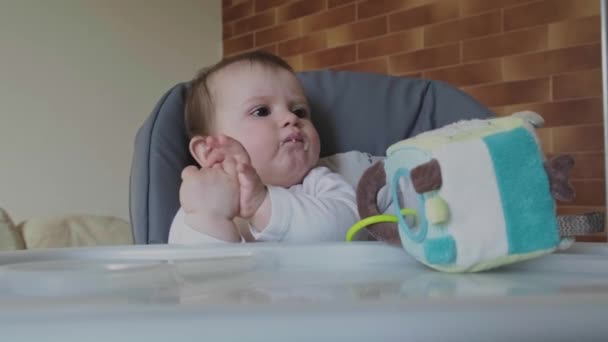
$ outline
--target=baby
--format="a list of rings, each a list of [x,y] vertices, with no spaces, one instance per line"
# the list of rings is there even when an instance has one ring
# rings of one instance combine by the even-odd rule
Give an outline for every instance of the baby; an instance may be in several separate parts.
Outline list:
[[[309,104],[294,71],[285,61],[271,54],[257,51],[226,59],[199,73],[192,83],[186,99],[186,125],[190,139],[189,150],[201,168],[190,166],[183,170],[180,192],[181,207],[174,219],[169,233],[169,243],[195,244],[212,242],[271,241],[308,242],[329,241],[343,241],[348,228],[358,220],[353,183],[326,167],[318,165],[320,148],[319,136],[311,121]],[[359,168],[363,170],[372,162],[366,157],[365,165]]]

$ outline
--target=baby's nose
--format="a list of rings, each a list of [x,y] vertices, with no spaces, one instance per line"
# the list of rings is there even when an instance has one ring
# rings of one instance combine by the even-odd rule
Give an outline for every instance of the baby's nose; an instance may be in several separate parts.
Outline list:
[[[282,111],[281,116],[280,114],[281,126],[284,127],[290,126],[292,125],[296,125],[298,121],[298,117],[295,114],[288,110],[284,110],[286,111]]]

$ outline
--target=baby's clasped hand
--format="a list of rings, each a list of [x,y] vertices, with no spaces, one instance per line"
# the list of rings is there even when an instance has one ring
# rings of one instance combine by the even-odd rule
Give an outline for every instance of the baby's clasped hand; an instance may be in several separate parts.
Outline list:
[[[203,167],[199,170],[192,165],[183,170],[183,182],[180,191],[180,198],[187,217],[202,219],[209,215],[226,220],[232,220],[237,216],[250,221],[256,226],[263,227],[268,222],[269,210],[263,210],[264,214],[258,212],[268,195],[268,190],[261,180],[255,168],[251,165],[250,156],[239,141],[225,135],[198,137],[193,139],[192,149],[199,149],[200,163]],[[234,199],[235,195],[237,200],[237,207],[234,211]],[[233,186],[236,182],[236,193],[233,193]],[[212,198],[215,204],[208,203]],[[219,208],[223,204],[227,208]]]
[[[226,158],[223,162],[212,167],[199,169],[193,165],[184,169],[182,173],[182,184],[180,188],[180,201],[185,213],[185,220],[187,224],[198,230],[225,241],[239,241],[240,237],[232,221],[238,215],[239,207],[239,188],[236,167],[236,163],[233,158]]]
[[[209,136],[204,138],[205,150],[203,154],[204,158],[202,162],[206,167],[214,167],[220,163],[224,163],[227,158],[233,158],[236,163],[236,170],[238,175],[239,187],[239,211],[238,216],[245,219],[251,219],[264,201],[267,195],[267,190],[254,167],[251,165],[250,156],[240,142],[226,135],[219,135],[217,136]]]
[[[227,156],[233,157],[238,164],[251,164],[250,156],[240,142],[232,138],[222,134],[223,135],[200,137],[199,143],[195,144],[195,148],[201,148],[205,150],[199,155],[203,156],[201,161],[202,167],[211,167],[218,163],[222,163]]]

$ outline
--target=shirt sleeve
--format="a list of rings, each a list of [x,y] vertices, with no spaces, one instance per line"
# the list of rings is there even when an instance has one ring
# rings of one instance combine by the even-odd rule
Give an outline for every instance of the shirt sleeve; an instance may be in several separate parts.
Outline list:
[[[168,242],[170,244],[181,244],[188,245],[218,243],[229,243],[193,229],[185,223],[185,214],[182,208],[180,207],[173,220],[170,228]]]
[[[302,183],[287,189],[279,187],[268,186],[271,203],[271,215],[269,223],[260,233],[251,226],[251,231],[255,239],[259,241],[315,242],[324,241],[344,241],[346,232],[358,219],[354,189],[343,177],[325,167],[317,167],[310,171]]]

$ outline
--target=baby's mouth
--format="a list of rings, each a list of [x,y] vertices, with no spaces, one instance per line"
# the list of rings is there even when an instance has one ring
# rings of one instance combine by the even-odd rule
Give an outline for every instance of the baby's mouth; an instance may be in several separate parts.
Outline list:
[[[308,142],[304,139],[304,137],[301,133],[297,132],[298,133],[293,133],[286,137],[280,144],[281,147],[286,146],[291,146],[298,145],[302,146],[302,147],[304,151],[308,151],[309,146]]]

